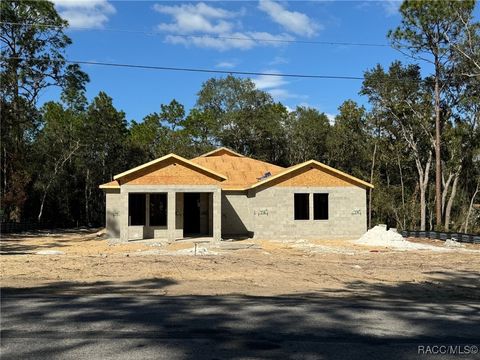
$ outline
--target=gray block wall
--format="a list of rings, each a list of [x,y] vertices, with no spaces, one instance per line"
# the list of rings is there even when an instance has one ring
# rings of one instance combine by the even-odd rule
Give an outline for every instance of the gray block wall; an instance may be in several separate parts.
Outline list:
[[[119,238],[124,241],[148,238],[163,238],[171,240],[179,239],[183,238],[183,192],[196,192],[203,193],[201,197],[204,207],[202,214],[206,225],[214,240],[221,240],[221,189],[217,186],[212,186],[194,185],[190,186],[176,185],[122,185],[120,190],[105,190],[106,194],[106,225],[108,236],[114,238]],[[143,226],[128,226],[128,194],[132,192],[141,193],[167,193],[168,199],[168,205],[167,226],[163,227]],[[211,211],[204,208],[208,203],[208,199],[211,199],[213,206]]]
[[[313,238],[317,239],[326,238],[355,238],[361,236],[367,229],[366,198],[366,190],[361,187],[271,187],[249,194],[235,195],[226,193],[222,198],[222,235],[239,234],[238,230],[244,230],[244,234],[250,233],[255,238],[275,239],[280,238]],[[329,193],[329,220],[313,220],[313,193]],[[309,203],[310,209],[310,220],[294,220],[294,193],[310,193]]]
[[[361,236],[366,230],[367,226],[366,209],[366,190],[359,187],[310,187],[306,188],[298,187],[273,187],[258,192],[255,197],[251,198],[253,202],[254,230],[256,238],[292,237],[297,238],[352,238]],[[313,193],[329,193],[329,220],[313,220]],[[310,220],[294,220],[294,197],[295,193],[309,193]]]
[[[108,237],[113,238],[120,238],[120,223],[121,201],[120,190],[112,189],[105,189],[106,203],[106,232]]]
[[[203,215],[213,219],[208,225],[213,227],[211,232],[215,239],[226,238],[232,235],[248,235],[257,238],[279,239],[284,238],[355,238],[361,236],[367,229],[366,190],[359,187],[273,187],[255,191],[245,192],[223,191],[216,187],[206,186],[142,186],[128,185],[122,186],[122,190],[106,190],[106,228],[108,236],[125,240],[153,237],[160,238],[178,239],[183,237],[183,192],[212,192],[201,197],[206,203],[207,195],[213,203],[213,207],[207,211],[203,210]],[[176,214],[168,217],[171,230],[165,227],[128,226],[128,192],[165,192],[169,194],[169,214]],[[310,220],[294,220],[294,193],[329,193],[329,220],[313,220],[313,196],[310,194]]]
[[[222,233],[222,237],[227,237],[233,235],[247,235],[252,227],[252,219],[251,202],[246,192],[222,191]]]

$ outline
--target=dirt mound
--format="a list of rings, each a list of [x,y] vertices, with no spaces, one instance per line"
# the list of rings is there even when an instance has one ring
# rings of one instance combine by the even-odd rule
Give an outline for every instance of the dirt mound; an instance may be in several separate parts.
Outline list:
[[[429,245],[410,242],[405,239],[397,232],[391,229],[387,231],[386,225],[377,225],[371,229],[366,232],[362,237],[354,241],[354,243],[368,246],[385,247],[392,248],[398,250],[427,250],[442,251],[447,250],[435,246]]]

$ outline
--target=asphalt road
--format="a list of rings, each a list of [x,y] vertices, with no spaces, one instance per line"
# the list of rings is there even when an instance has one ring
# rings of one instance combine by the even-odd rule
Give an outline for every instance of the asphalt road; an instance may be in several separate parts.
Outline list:
[[[480,346],[480,299],[463,295],[446,297],[442,292],[439,300],[432,292],[419,297],[406,289],[372,288],[369,295],[326,293],[260,297],[236,295],[188,296],[162,295],[154,292],[165,285],[159,280],[147,280],[105,289],[105,283],[98,283],[99,292],[83,291],[81,286],[67,283],[57,284],[56,288],[14,289],[3,289],[1,308],[1,359],[10,359],[370,359],[471,359],[480,358],[478,354],[473,354],[475,347],[464,348],[466,344]],[[452,345],[450,349],[464,354],[419,354],[419,346],[428,351],[427,346]],[[70,295],[59,295],[59,290],[68,290]]]

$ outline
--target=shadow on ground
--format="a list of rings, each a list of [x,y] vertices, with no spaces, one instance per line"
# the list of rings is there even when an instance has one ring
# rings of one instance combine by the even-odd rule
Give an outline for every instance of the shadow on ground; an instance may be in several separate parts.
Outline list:
[[[239,295],[185,296],[168,296],[168,288],[176,283],[169,279],[151,279],[116,283],[108,281],[84,284],[64,282],[24,289],[7,287],[2,290],[2,342],[4,358],[96,358],[135,359],[146,358],[169,359],[240,359],[251,358],[274,359],[410,359],[418,357],[417,345],[447,344],[452,345],[477,344],[480,331],[480,278],[477,271],[452,273],[442,272],[431,273],[431,281],[424,283],[403,283],[391,285],[378,283],[352,282],[343,290],[264,297]],[[451,358],[435,355],[435,359]]]
[[[98,241],[105,240],[101,237],[87,237],[99,231],[98,228],[87,228],[83,229],[63,229],[41,230],[19,233],[12,233],[2,234],[0,241],[0,255],[21,255],[33,253],[37,251],[53,248],[69,247],[68,243],[73,241],[71,238],[65,238],[65,236],[72,235],[78,235],[78,241],[84,242],[91,241]],[[40,239],[42,238],[55,239],[55,241],[49,241],[42,244],[28,242],[31,240]]]

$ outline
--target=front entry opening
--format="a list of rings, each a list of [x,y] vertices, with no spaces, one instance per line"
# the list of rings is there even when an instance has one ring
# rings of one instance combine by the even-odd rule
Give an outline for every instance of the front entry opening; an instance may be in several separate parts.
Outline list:
[[[184,193],[183,227],[183,231],[184,237],[191,237],[212,236],[212,203],[211,199],[212,197],[210,193]]]

